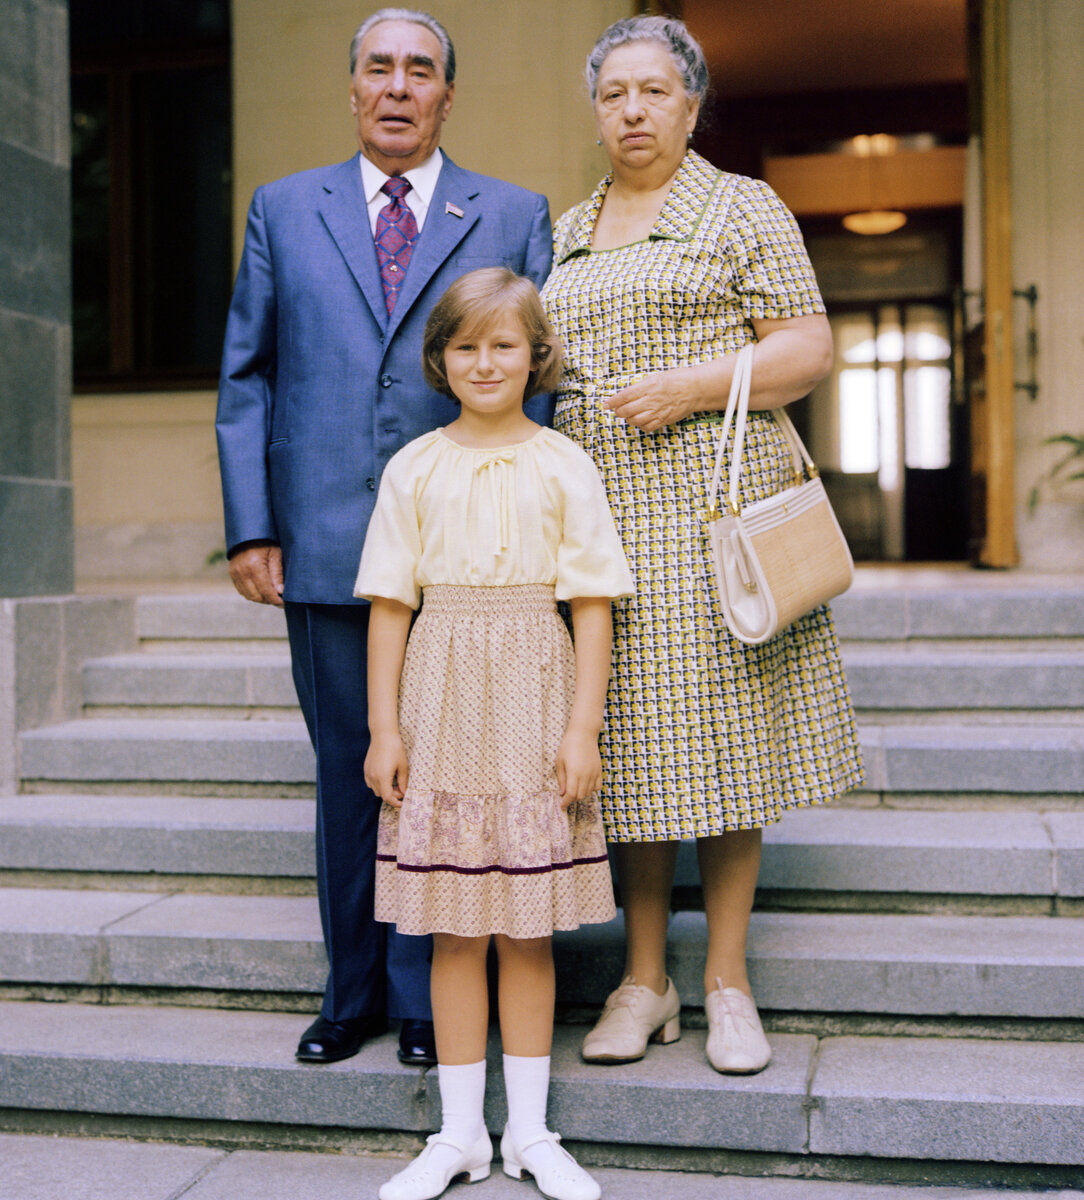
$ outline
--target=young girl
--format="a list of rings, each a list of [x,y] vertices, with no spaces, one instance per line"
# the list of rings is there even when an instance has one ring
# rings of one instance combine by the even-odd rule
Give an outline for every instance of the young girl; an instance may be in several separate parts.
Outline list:
[[[595,466],[578,446],[523,414],[523,399],[557,384],[562,354],[532,283],[500,268],[474,271],[455,282],[431,313],[425,332],[422,366],[429,385],[459,400],[462,412],[451,424],[407,444],[385,468],[354,591],[371,601],[368,686],[371,744],[365,764],[366,783],[384,800],[378,841],[376,916],[410,934],[434,933],[431,982],[443,1124],[418,1157],[380,1189],[380,1200],[424,1200],[441,1195],[454,1177],[486,1178],[493,1153],[483,1116],[488,1010],[486,959],[491,935],[496,945],[508,1120],[501,1143],[504,1171],[516,1179],[532,1174],[543,1194],[558,1200],[596,1200],[601,1190],[545,1126],[554,1001],[551,931],[610,919],[615,913],[598,802],[593,795],[602,780],[598,742],[609,670],[612,598],[632,594],[632,581]],[[555,598],[570,601],[575,651],[555,607]]]

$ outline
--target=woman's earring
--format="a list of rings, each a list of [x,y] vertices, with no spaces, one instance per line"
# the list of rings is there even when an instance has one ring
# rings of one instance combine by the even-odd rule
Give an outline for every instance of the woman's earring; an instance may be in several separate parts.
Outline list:
[[[694,135],[692,131],[687,133],[687,143],[691,143]]]
[[[600,138],[596,138],[596,145],[601,146],[602,142]]]

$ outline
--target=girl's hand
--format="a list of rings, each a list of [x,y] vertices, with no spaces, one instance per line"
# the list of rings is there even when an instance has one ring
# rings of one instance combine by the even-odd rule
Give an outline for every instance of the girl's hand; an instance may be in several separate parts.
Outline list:
[[[677,368],[651,374],[618,392],[603,402],[614,414],[643,431],[649,433],[678,422],[703,408],[703,402],[692,371],[686,368]]]
[[[559,748],[556,763],[556,769],[562,809],[566,810],[574,802],[584,799],[601,786],[602,780],[601,760],[596,736],[571,727],[565,734]]]
[[[364,765],[364,778],[367,785],[381,800],[395,807],[401,807],[409,775],[409,767],[404,746],[400,734],[379,734],[372,737]]]

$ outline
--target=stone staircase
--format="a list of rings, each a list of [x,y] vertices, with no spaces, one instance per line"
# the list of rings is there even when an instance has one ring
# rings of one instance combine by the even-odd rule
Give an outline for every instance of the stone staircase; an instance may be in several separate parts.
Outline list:
[[[867,770],[866,789],[831,808],[795,813],[769,831],[751,942],[751,976],[776,1055],[765,1073],[748,1078],[718,1076],[704,1061],[701,966],[704,932],[693,848],[682,849],[672,929],[671,972],[686,1004],[686,1036],[627,1067],[588,1067],[577,1058],[578,1039],[621,971],[621,921],[556,937],[561,1009],[554,1054],[553,1119],[586,1162],[906,1183],[1084,1187],[1084,599],[1080,581],[1025,582],[960,573],[933,578],[868,570],[835,608],[860,719]],[[0,1129],[98,1132],[229,1145],[408,1148],[438,1120],[436,1076],[398,1065],[390,1033],[347,1062],[317,1069],[296,1064],[292,1048],[323,987],[324,966],[312,877],[313,759],[294,700],[281,614],[222,595],[142,597],[135,602],[139,647],[83,665],[83,716],[21,735],[21,793],[0,802]],[[499,1072],[491,1072],[490,1127],[504,1120]]]

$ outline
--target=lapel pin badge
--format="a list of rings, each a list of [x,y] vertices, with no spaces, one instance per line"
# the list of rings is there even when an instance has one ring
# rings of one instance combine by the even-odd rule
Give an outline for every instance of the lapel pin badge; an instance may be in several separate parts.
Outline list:
[[[463,210],[450,202],[446,202],[445,208],[445,212],[453,215],[459,218],[463,218],[465,214]]]

